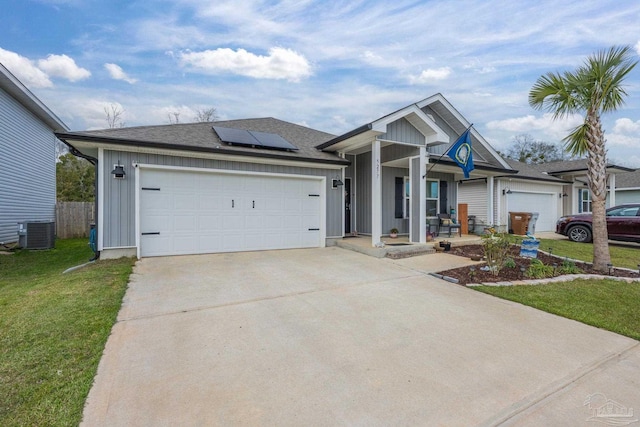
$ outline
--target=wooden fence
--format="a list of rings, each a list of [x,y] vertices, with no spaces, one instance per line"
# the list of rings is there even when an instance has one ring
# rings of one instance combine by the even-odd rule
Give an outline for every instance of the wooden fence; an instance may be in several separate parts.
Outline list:
[[[89,237],[90,225],[95,219],[93,202],[58,202],[56,205],[56,234],[58,238],[70,238]]]

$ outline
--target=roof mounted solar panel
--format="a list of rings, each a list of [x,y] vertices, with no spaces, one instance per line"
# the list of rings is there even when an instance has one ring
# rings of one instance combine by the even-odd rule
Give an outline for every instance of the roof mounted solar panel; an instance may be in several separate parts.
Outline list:
[[[298,148],[280,136],[276,134],[256,131],[249,131],[249,133],[261,143],[263,147],[285,150],[290,150],[294,151],[299,149]]]
[[[255,131],[251,131],[240,129],[228,128],[217,126],[212,127],[222,141],[232,145],[237,145],[288,151],[296,151],[299,149],[277,134]]]
[[[245,130],[213,126],[214,131],[216,132],[221,140],[228,143],[249,146],[260,146],[261,144],[250,133]]]

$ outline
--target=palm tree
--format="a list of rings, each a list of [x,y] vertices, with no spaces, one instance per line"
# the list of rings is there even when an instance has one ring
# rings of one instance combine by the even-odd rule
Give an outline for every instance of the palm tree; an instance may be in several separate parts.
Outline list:
[[[632,58],[632,48],[628,46],[616,46],[602,51],[588,57],[584,64],[572,72],[557,73],[551,72],[539,77],[529,93],[529,103],[533,108],[554,112],[554,119],[561,119],[571,114],[584,114],[584,122],[573,130],[563,141],[567,150],[573,155],[580,156],[587,154],[587,179],[592,196],[594,269],[604,272],[608,270],[607,265],[610,261],[605,205],[607,192],[606,155],[604,132],[601,121],[601,114],[614,111],[624,104],[624,98],[627,94],[622,85],[624,79],[637,63]]]

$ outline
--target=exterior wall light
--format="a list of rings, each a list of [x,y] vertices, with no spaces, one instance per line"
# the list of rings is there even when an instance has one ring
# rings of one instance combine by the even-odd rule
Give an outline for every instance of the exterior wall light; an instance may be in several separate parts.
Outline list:
[[[332,187],[333,189],[337,189],[339,187],[344,185],[343,181],[339,179],[332,179]]]
[[[126,173],[124,170],[124,166],[120,164],[119,160],[117,165],[114,165],[114,169],[111,172],[112,176],[113,174],[114,179],[125,179],[126,175]]]

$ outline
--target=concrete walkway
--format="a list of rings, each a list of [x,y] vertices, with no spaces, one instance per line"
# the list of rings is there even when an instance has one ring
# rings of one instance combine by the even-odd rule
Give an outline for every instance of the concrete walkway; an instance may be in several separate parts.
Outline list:
[[[469,261],[443,253],[398,260],[378,259],[335,247],[331,248],[142,259],[136,266],[117,322],[107,344],[85,408],[83,426],[243,425],[312,426],[357,425],[597,425],[587,420],[608,399],[640,412],[640,353],[637,341],[435,279],[425,273],[462,265]]]

